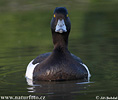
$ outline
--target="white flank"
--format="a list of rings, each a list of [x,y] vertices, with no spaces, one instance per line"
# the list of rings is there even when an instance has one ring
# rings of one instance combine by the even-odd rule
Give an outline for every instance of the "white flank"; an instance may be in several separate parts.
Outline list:
[[[81,63],[86,69],[88,73],[88,82],[89,80],[91,76],[91,75],[88,68],[85,64]]]
[[[33,86],[33,80],[26,77],[27,84],[30,86]]]
[[[26,71],[25,77],[31,79],[33,79],[33,73],[34,69],[36,66],[37,65],[40,63],[34,64],[31,63],[35,60],[32,60],[28,65]]]

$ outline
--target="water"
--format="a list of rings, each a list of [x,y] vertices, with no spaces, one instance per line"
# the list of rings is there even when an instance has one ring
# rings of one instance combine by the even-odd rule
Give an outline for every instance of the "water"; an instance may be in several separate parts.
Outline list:
[[[69,3],[64,6],[68,7],[70,20],[71,18],[72,28],[71,33],[69,39],[69,50],[74,54],[80,57],[82,60],[88,67],[92,75],[89,83],[81,83],[77,80],[73,81],[53,82],[38,82],[33,86],[28,85],[25,78],[25,71],[27,66],[29,62],[40,54],[47,52],[51,52],[53,48],[50,29],[50,22],[52,15],[52,13],[55,7],[50,1],[49,6],[45,5],[37,8],[40,3],[32,1],[31,3],[16,1],[12,2],[4,1],[0,7],[0,67],[0,96],[27,96],[32,95],[41,96],[45,96],[46,100],[89,100],[95,100],[100,99],[100,97],[114,97],[118,96],[118,66],[118,29],[117,6],[118,1],[112,1],[104,2],[106,1],[93,2],[88,2],[86,1],[79,3],[79,1],[74,1],[70,7]],[[13,3],[23,7],[19,7],[13,6],[12,8]],[[20,9],[25,8],[24,4],[27,4],[27,9]],[[54,2],[60,6],[63,3],[58,4],[55,0]],[[50,9],[47,8],[50,6]]]

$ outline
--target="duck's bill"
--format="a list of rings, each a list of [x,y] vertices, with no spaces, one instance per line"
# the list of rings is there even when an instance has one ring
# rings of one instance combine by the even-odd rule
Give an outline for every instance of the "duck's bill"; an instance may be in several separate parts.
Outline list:
[[[67,32],[65,23],[63,19],[61,21],[59,18],[56,26],[55,32],[64,33],[62,32]]]
[[[68,32],[66,30],[60,29],[59,30],[55,30],[55,32],[63,33],[64,32]]]

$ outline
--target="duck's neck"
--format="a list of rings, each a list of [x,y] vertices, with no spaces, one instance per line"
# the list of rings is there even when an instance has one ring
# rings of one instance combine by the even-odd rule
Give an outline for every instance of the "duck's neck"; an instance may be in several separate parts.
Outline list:
[[[52,35],[54,47],[54,50],[58,50],[63,51],[67,50],[68,52],[68,33],[59,33],[61,34],[57,33],[53,33]]]

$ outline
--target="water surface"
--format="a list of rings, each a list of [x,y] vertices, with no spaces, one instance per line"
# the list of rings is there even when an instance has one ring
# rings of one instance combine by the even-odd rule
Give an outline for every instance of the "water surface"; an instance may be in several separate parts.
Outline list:
[[[45,96],[47,100],[80,100],[78,99],[85,100],[96,100],[96,96],[103,96],[105,97],[118,96],[118,71],[118,33],[118,21],[117,6],[118,2],[114,0],[115,1],[110,1],[106,2],[104,1],[95,2],[84,0],[84,2],[75,0],[74,2],[68,2],[64,5],[68,8],[69,12],[69,16],[72,24],[72,28],[69,39],[69,50],[74,54],[80,57],[82,60],[88,67],[91,73],[90,83],[81,83],[78,81],[49,82],[38,82],[37,85],[33,86],[28,85],[25,78],[25,71],[28,64],[31,60],[35,58],[40,54],[47,52],[52,52],[53,47],[50,29],[50,20],[53,15],[53,11],[56,6],[51,2],[53,2],[59,6],[63,4],[55,1],[45,3],[42,1],[40,2],[36,1],[28,2],[22,2],[18,0],[13,2],[5,1],[1,1],[0,12],[0,72],[0,96],[4,95],[9,96],[22,96],[20,95],[27,96],[32,95]],[[41,6],[41,2],[43,5]]]

